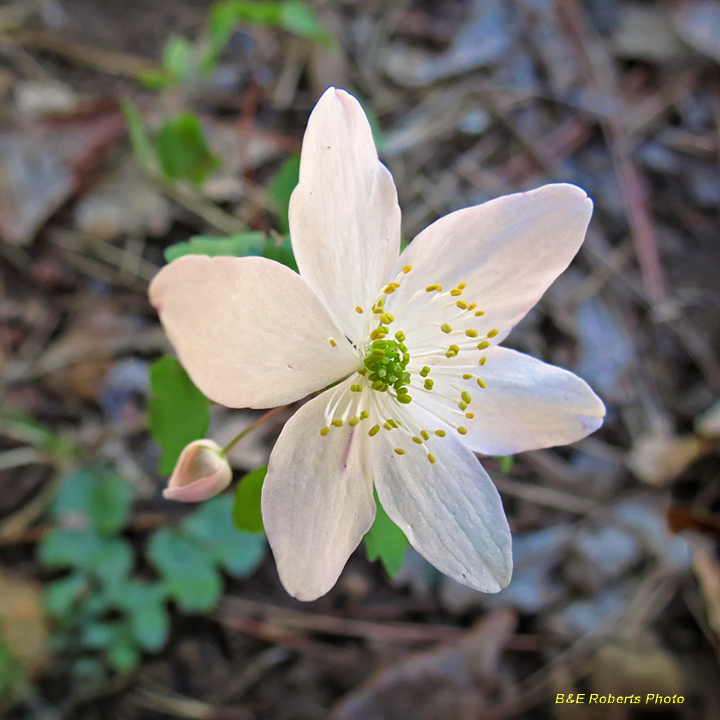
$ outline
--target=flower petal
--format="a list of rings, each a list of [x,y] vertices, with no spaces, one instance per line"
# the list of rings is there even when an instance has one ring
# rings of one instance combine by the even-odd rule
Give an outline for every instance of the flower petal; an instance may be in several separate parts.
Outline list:
[[[458,582],[483,592],[497,592],[509,583],[512,570],[511,535],[500,497],[495,487],[475,456],[465,447],[451,428],[446,428],[447,435],[443,437],[432,436],[422,445],[412,442],[401,428],[377,435],[370,454],[372,469],[380,502],[392,520],[403,530],[412,546],[435,567]],[[402,426],[412,431],[413,421],[419,428],[440,429],[445,427],[412,402],[404,413]],[[428,451],[437,459],[434,464],[428,461]],[[404,449],[404,454],[398,455],[394,448]]]
[[[262,408],[286,404],[324,387],[353,371],[357,365],[357,354],[321,302],[300,276],[281,264],[262,258],[184,256],[164,267],[151,283],[150,298],[182,363],[195,383],[209,399],[230,407]]]
[[[486,364],[481,367],[456,364],[459,357],[433,367],[430,374],[434,381],[433,390],[429,392],[418,389],[413,392],[415,402],[454,427],[463,426],[468,430],[462,441],[473,451],[489,455],[506,455],[528,450],[572,443],[597,430],[602,424],[605,413],[605,406],[586,382],[571,372],[510,349],[499,347],[488,351]],[[464,389],[473,399],[466,410],[460,410],[457,404]],[[477,376],[487,385],[484,389],[477,385]],[[474,375],[469,380],[461,379],[464,372]],[[472,419],[466,418],[466,411],[475,414]]]
[[[275,557],[280,578],[288,593],[301,600],[314,600],[329,591],[335,583],[350,555],[372,525],[375,515],[375,505],[372,493],[372,481],[365,456],[367,436],[359,427],[332,427],[324,437],[319,430],[326,425],[325,409],[335,392],[349,392],[349,380],[331,391],[327,391],[304,405],[286,424],[277,441],[271,455],[262,493],[262,514],[266,533]]]
[[[347,335],[357,343],[363,336],[364,316],[354,311],[356,306],[362,307],[367,314],[369,305],[389,279],[392,266],[398,256],[400,237],[400,213],[395,186],[391,174],[379,160],[368,121],[358,101],[346,92],[331,87],[321,97],[309,119],[302,146],[299,183],[292,195],[289,211],[290,231],[294,253],[301,275],[326,303]]]
[[[528,192],[504,196],[479,205],[454,212],[438,220],[423,231],[410,243],[396,264],[396,272],[408,264],[414,269],[403,278],[400,288],[386,305],[396,317],[408,337],[437,319],[439,324],[445,321],[440,302],[427,305],[433,294],[421,292],[427,286],[438,284],[447,292],[463,283],[462,296],[447,298],[477,304],[478,310],[485,313],[482,318],[471,318],[481,337],[493,328],[500,331],[495,341],[500,342],[537,301],[559,274],[565,270],[581,245],[592,213],[592,202],[579,187],[567,184],[550,184]]]

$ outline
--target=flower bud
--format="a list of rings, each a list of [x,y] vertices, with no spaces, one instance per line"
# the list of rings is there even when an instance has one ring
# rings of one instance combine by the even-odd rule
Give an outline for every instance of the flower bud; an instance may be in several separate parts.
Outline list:
[[[213,497],[228,487],[232,478],[232,470],[220,447],[212,440],[203,439],[194,441],[184,448],[172,474],[163,495],[166,499],[182,502],[198,502]]]

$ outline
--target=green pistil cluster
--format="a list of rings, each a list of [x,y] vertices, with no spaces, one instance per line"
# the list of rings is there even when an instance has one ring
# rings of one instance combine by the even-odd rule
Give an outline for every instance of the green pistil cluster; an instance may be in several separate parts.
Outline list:
[[[406,404],[411,402],[407,387],[410,383],[411,379],[410,373],[405,370],[410,358],[407,348],[402,341],[380,338],[373,341],[368,347],[363,362],[365,374],[373,389],[382,392],[388,391],[391,386],[395,391],[399,402]]]

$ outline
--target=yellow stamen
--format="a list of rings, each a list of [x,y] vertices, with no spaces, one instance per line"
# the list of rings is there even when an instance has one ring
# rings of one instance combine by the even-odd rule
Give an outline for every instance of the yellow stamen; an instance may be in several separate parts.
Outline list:
[[[406,452],[402,449],[400,448],[396,448],[395,447],[394,452],[399,455],[404,455],[405,453]]]
[[[464,310],[468,308],[468,304],[464,301],[460,300],[456,302],[456,306],[459,308]]]
[[[474,376],[470,373],[464,373],[462,376],[464,380],[472,379]]]
[[[329,427],[327,426],[325,426],[320,429],[320,435],[322,436],[326,436],[329,432]]]
[[[485,389],[487,386],[486,382],[481,378],[477,378],[477,383],[481,388]]]
[[[475,312],[475,316],[478,317],[482,316],[486,313],[484,311],[480,310],[479,310]]]
[[[435,431],[436,436],[440,437],[444,437],[446,436],[446,432],[444,430],[440,429]]]
[[[343,425],[343,420],[341,419],[334,419],[331,423],[333,426],[338,427],[342,427]]]
[[[428,459],[431,464],[435,464],[436,463],[436,459],[434,455],[430,453],[427,457],[428,457]]]
[[[363,312],[363,308],[360,306],[356,306],[355,309],[356,312],[360,314],[364,313]]]
[[[466,435],[468,431],[464,426],[459,426],[457,429],[458,432],[462,435]]]
[[[498,335],[499,334],[499,330],[497,329],[492,329],[487,333],[487,337],[492,338]]]
[[[443,287],[439,284],[432,284],[426,287],[426,292],[431,292],[436,291],[441,292]]]
[[[487,358],[488,357],[484,356],[479,360],[479,365],[482,366],[486,363]]]
[[[368,433],[369,436],[372,437],[376,435],[379,431],[380,429],[380,425],[376,424],[376,425],[372,427]]]
[[[412,267],[411,265],[407,265],[403,267],[402,272],[405,274],[409,273],[412,269]]]
[[[332,338],[330,338],[329,341],[332,347],[337,347],[337,342]]]
[[[423,440],[419,437],[417,436],[413,436],[412,439],[416,444],[422,444],[423,442]]]
[[[477,345],[477,349],[482,350],[486,349],[490,346],[490,342],[486,340],[484,340]]]
[[[465,335],[472,338],[477,338],[478,334],[477,330],[470,328],[472,329],[468,329],[465,331]]]

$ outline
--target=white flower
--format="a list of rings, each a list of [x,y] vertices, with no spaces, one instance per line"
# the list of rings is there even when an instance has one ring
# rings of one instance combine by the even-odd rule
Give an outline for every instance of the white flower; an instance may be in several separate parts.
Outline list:
[[[400,256],[400,212],[392,176],[378,159],[368,122],[358,102],[344,91],[329,88],[312,112],[303,143],[299,182],[290,203],[290,233],[300,275],[278,263],[259,257],[235,258],[182,257],[160,271],[149,291],[168,335],[195,384],[212,400],[234,408],[265,408],[289,403],[338,382],[302,406],[283,428],[272,453],[261,499],[264,523],[282,581],[290,595],[312,601],[328,591],[375,518],[374,487],[385,510],[419,552],[443,573],[479,591],[496,592],[509,583],[512,565],[510,533],[499,494],[473,453],[500,455],[577,441],[601,426],[605,407],[584,381],[569,372],[498,345],[567,266],[581,245],[593,205],[580,188],[562,183],[504,197],[447,215],[420,233]]]

